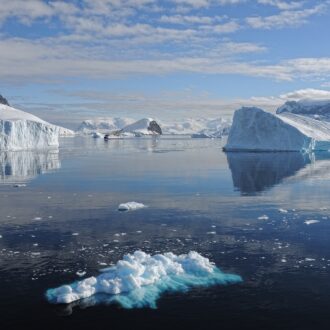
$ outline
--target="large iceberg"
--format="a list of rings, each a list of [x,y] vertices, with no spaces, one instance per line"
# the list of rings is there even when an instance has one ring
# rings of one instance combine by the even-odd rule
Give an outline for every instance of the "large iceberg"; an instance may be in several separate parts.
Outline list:
[[[185,291],[191,287],[196,286],[207,286],[219,284],[227,284],[241,282],[242,278],[237,275],[224,273],[206,258],[196,252],[192,251],[187,254],[177,255],[172,253],[158,254],[152,256],[141,251],[136,251],[132,254],[128,254],[124,256],[123,260],[118,261],[116,265],[104,270],[102,274],[96,277],[90,277],[69,285],[64,285],[54,289],[47,290],[46,295],[49,302],[58,304],[63,303],[67,304],[82,299],[87,299],[93,296],[100,297],[100,302],[104,301],[108,303],[116,302],[127,308],[151,307],[156,309],[156,302],[162,292],[169,291]],[[101,295],[106,294],[108,299]]]
[[[229,134],[227,143],[223,150],[230,151],[301,151],[305,152],[330,150],[330,123],[325,121],[316,120],[307,116],[297,115],[292,113],[274,114],[265,111],[259,108],[251,107],[243,107],[235,112],[231,129]]]
[[[0,151],[26,150],[35,149],[47,149],[51,147],[58,147],[59,143],[59,135],[69,135],[70,130],[51,124],[29,113],[16,109],[5,104],[0,104]]]

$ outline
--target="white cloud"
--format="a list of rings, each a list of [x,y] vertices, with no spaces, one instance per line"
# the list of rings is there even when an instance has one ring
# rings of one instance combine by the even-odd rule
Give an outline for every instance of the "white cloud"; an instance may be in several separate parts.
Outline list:
[[[274,6],[281,10],[288,10],[300,8],[303,6],[306,1],[302,0],[298,1],[290,1],[272,0],[257,0],[259,4],[268,5]]]
[[[299,10],[287,10],[283,11],[276,15],[269,16],[263,17],[264,16],[247,17],[246,20],[247,24],[253,28],[258,29],[269,29],[278,28],[276,29],[283,28],[293,26],[298,26],[307,23],[307,18],[313,15],[324,14],[328,8],[328,4],[320,4],[311,8]]]
[[[330,99],[330,91],[328,90],[324,90],[309,88],[305,89],[302,89],[287,93],[280,95],[280,99],[291,100],[314,99],[318,99],[319,100],[323,99],[326,100]]]

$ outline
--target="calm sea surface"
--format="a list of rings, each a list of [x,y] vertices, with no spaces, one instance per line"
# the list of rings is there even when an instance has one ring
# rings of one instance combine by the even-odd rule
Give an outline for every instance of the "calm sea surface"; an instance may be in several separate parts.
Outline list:
[[[0,153],[0,329],[170,329],[175,328],[192,329],[329,329],[330,320],[330,153],[306,155],[295,153],[223,153],[221,140],[177,138],[143,138],[109,141],[79,137],[63,139],[59,151]],[[124,309],[119,306],[80,302],[65,306],[48,304],[44,296],[46,290],[79,279],[77,272],[86,272],[86,276],[98,275],[99,270],[120,260],[124,254],[139,249],[152,254],[172,251],[177,254],[194,250],[209,258],[223,271],[242,275],[242,284],[193,289],[182,293],[166,293],[158,300],[157,309]],[[129,201],[143,202],[149,207],[133,212],[117,212],[118,204]]]

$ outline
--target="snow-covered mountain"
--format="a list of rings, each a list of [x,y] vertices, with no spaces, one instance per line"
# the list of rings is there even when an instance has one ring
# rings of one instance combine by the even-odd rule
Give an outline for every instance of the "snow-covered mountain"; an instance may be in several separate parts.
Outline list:
[[[122,129],[119,131],[122,133],[132,133],[136,135],[158,135],[162,134],[162,130],[160,126],[154,119],[150,118],[144,118],[142,119],[137,121],[131,124],[126,126]]]
[[[0,151],[14,150],[45,149],[51,147],[58,147],[59,143],[58,139],[60,134],[68,135],[70,133],[74,134],[74,132],[69,130],[49,123],[31,114],[14,108],[4,104],[0,104]]]
[[[199,118],[195,119],[191,118],[176,122],[155,121],[161,129],[162,134],[167,135],[193,135],[193,137],[220,137],[226,135],[228,135],[231,124],[231,120],[227,120],[222,118],[211,119],[207,118]],[[126,134],[134,132],[140,134],[146,134],[150,135],[150,131],[147,130],[148,124],[154,119],[146,118],[136,121],[131,118],[114,118],[110,117],[108,118],[99,118],[83,121],[78,128],[77,132],[84,134],[100,133],[105,134],[117,133],[122,130],[121,134],[126,133]]]
[[[172,123],[161,123],[163,134],[178,135],[191,135],[194,137],[220,137],[228,134],[231,125],[231,121],[223,118],[210,119],[208,118],[190,118],[180,122]]]
[[[316,119],[319,119],[321,116],[321,119],[330,119],[330,100],[302,100],[298,101],[290,101],[286,102],[283,106],[279,107],[276,112],[277,114],[290,113],[303,115],[312,116]]]
[[[107,118],[97,118],[83,121],[78,128],[77,131],[84,134],[89,134],[95,132],[104,133],[108,133],[122,129],[122,128],[135,122],[135,120],[131,118],[118,118],[109,117]]]
[[[258,108],[252,107],[248,108],[244,107],[235,112],[232,127],[229,134],[227,143],[224,149],[228,151],[299,151],[330,150],[330,123],[326,121],[321,121],[305,116],[298,115],[291,113],[284,113],[275,115]]]
[[[126,137],[138,137],[148,135],[160,135],[162,134],[162,130],[160,126],[154,119],[150,118],[144,118],[142,119],[137,121],[131,124],[126,126],[119,130],[111,132],[110,133],[105,135],[105,139],[117,138]],[[96,137],[95,134],[94,137]]]

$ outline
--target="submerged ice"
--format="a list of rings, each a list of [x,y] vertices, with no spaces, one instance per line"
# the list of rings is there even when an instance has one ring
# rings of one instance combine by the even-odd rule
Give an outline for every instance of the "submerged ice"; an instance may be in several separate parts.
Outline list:
[[[170,253],[150,255],[141,251],[136,251],[132,254],[127,254],[115,265],[106,269],[98,277],[90,277],[85,279],[68,285],[64,285],[54,289],[50,289],[46,292],[46,296],[49,302],[57,304],[61,303],[68,304],[83,299],[92,299],[93,303],[102,302],[112,303],[116,302],[126,308],[130,308],[147,307],[156,308],[156,302],[162,293],[167,291],[174,292],[180,292],[185,291],[194,286],[212,286],[210,285],[237,283],[242,281],[241,277],[237,275],[224,273],[206,258],[196,252],[192,251],[187,254],[177,255]]]

